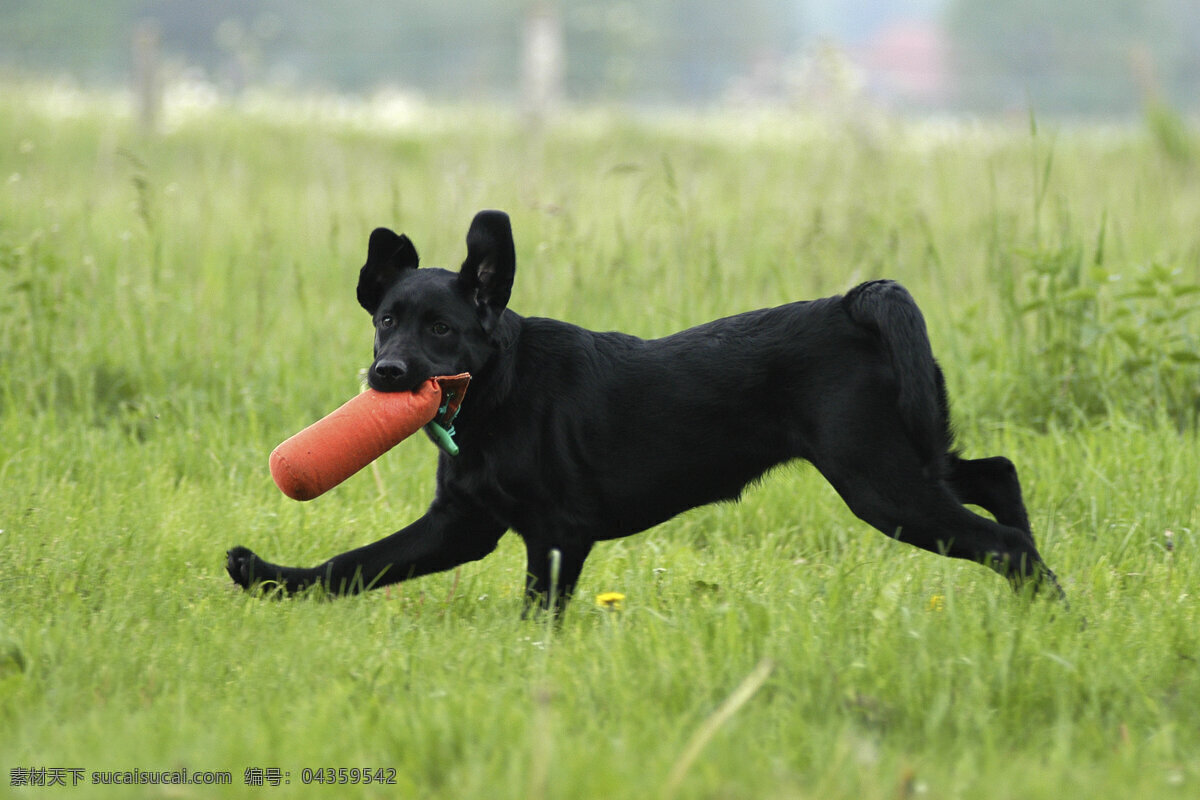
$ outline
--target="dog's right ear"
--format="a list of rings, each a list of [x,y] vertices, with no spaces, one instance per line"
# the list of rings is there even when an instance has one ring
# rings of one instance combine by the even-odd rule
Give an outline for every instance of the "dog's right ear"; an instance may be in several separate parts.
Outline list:
[[[357,294],[360,303],[372,316],[376,312],[388,287],[405,271],[417,268],[419,260],[416,249],[406,236],[381,227],[374,230],[369,239],[367,260],[360,272]]]

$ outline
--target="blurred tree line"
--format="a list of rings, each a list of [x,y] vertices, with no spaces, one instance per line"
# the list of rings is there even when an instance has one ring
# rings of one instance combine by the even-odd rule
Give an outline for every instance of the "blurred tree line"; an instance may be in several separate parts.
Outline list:
[[[404,0],[381,5],[377,0],[105,0],[0,0],[0,65],[34,71],[58,71],[90,80],[119,80],[130,72],[130,33],[141,21],[152,20],[160,31],[164,50],[203,70],[214,79],[235,85],[259,81],[361,91],[386,83],[412,87],[436,97],[513,99],[517,90],[524,21],[538,0],[456,0],[444,3]],[[727,4],[707,0],[603,2],[560,0],[551,4],[560,16],[566,52],[566,92],[572,99],[702,102],[718,94],[725,82],[762,54],[782,56],[798,48],[798,6],[788,0],[741,0],[732,18]]]
[[[954,48],[959,102],[969,109],[1023,108],[1054,109],[1083,114],[1125,112],[1164,103],[1191,111],[1200,110],[1200,0],[955,0],[949,5],[946,22]]]
[[[437,99],[517,100],[525,19],[534,7],[552,7],[560,21],[565,53],[564,94],[573,101],[702,104],[718,101],[733,81],[765,69],[783,72],[813,46],[804,25],[813,10],[842,0],[637,0],[458,0],[454,2],[339,0],[0,0],[0,68],[69,74],[88,81],[122,81],[130,76],[132,31],[147,19],[160,31],[163,52],[233,90],[256,82],[355,91],[386,85],[409,86]],[[947,38],[950,108],[987,111],[1032,107],[1040,111],[1107,114],[1135,112],[1150,99],[1195,111],[1200,91],[1200,0],[943,0],[940,18],[932,21]],[[866,2],[858,24],[870,26],[873,6]],[[891,18],[904,15],[901,3],[888,5]]]

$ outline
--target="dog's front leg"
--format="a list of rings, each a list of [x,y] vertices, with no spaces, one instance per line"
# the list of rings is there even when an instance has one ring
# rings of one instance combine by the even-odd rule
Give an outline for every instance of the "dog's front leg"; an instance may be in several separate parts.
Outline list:
[[[524,537],[527,553],[527,571],[523,617],[528,617],[533,610],[550,611],[557,616],[564,610],[573,593],[585,560],[592,546],[592,542],[550,542],[540,537]]]
[[[352,594],[420,576],[449,569],[466,562],[481,559],[493,550],[507,528],[484,514],[475,514],[452,505],[435,503],[426,514],[402,530],[371,544],[341,554],[316,567],[308,568],[278,566],[262,559],[245,547],[235,547],[227,552],[226,569],[233,581],[247,590],[263,582],[276,585],[289,595],[318,583],[335,595]]]

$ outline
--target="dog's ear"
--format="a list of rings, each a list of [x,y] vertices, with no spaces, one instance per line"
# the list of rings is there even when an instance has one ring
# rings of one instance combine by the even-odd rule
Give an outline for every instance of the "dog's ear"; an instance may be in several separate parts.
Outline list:
[[[415,247],[405,235],[398,235],[389,229],[380,227],[374,230],[369,237],[367,261],[361,269],[357,289],[357,297],[362,306],[373,315],[378,308],[388,287],[405,271],[417,268],[419,259]]]
[[[515,250],[509,216],[501,211],[480,211],[473,220],[467,235],[468,253],[459,274],[459,282],[475,304],[483,327],[490,333],[498,322],[509,301],[515,273]]]

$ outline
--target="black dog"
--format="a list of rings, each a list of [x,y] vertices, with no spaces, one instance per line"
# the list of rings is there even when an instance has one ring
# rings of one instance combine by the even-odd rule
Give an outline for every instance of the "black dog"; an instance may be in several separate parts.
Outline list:
[[[865,283],[840,296],[743,313],[652,341],[614,332],[598,333],[550,319],[521,317],[507,308],[515,271],[515,251],[508,216],[488,210],[476,215],[467,236],[468,255],[459,272],[419,268],[416,250],[406,237],[381,228],[372,232],[356,295],[375,321],[375,358],[367,380],[378,391],[410,391],[432,376],[470,372],[473,380],[455,424],[460,454],[439,457],[436,496],[425,515],[397,533],[311,568],[278,567],[240,546],[228,551],[227,571],[244,588],[272,580],[288,594],[320,582],[331,593],[352,593],[447,569],[489,554],[507,529],[518,531],[527,549],[526,611],[533,602],[557,610],[570,597],[593,543],[643,531],[695,506],[738,498],[744,487],[775,466],[802,457],[816,466],[858,517],[887,535],[935,553],[982,562],[1018,586],[1027,580],[1062,593],[1035,547],[1015,468],[1006,457],[964,460],[953,450],[944,380],[931,350],[922,314],[905,288],[885,279]],[[964,502],[980,506],[995,516],[995,522],[964,508]]]

